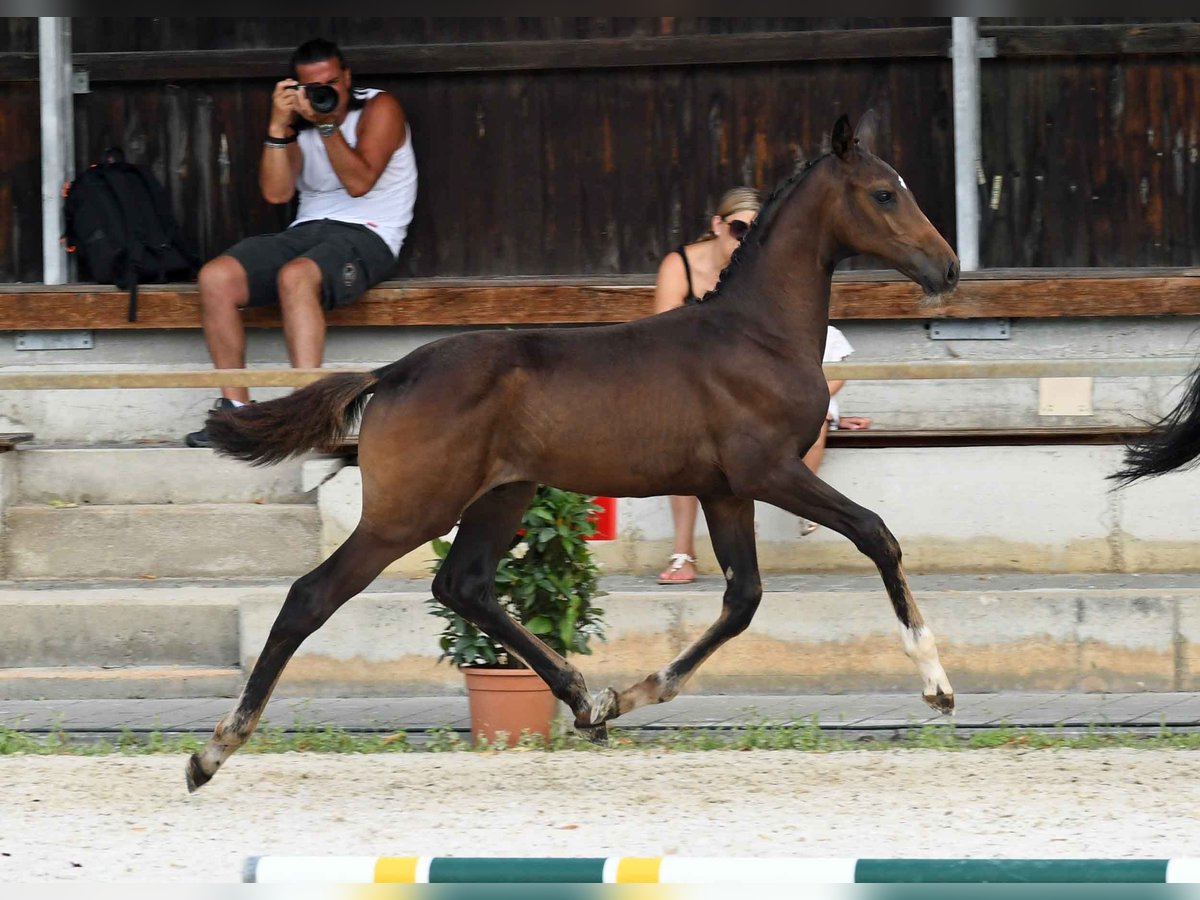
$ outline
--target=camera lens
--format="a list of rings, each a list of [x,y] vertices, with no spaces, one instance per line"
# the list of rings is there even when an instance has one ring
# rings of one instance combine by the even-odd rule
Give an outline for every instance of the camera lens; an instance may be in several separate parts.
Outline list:
[[[337,90],[329,85],[311,85],[306,87],[306,94],[310,104],[315,111],[323,114],[331,112],[338,106],[339,99]]]

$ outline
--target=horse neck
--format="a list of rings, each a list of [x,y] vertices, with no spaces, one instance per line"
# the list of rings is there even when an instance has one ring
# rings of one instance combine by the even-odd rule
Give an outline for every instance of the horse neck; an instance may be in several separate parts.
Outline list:
[[[759,251],[754,265],[749,267],[739,306],[769,330],[785,337],[790,342],[823,347],[829,315],[832,273],[840,257],[840,248],[824,213],[829,197],[829,189],[820,172],[814,171],[785,202]]]

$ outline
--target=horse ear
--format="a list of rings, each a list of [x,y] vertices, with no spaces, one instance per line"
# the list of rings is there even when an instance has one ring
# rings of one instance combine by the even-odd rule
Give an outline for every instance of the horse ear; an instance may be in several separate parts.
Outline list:
[[[878,122],[878,117],[873,109],[868,109],[859,121],[854,132],[854,139],[859,148],[868,153],[874,154]]]
[[[832,152],[841,159],[845,160],[853,147],[853,140],[848,115],[842,114],[836,122],[831,135],[831,144]]]

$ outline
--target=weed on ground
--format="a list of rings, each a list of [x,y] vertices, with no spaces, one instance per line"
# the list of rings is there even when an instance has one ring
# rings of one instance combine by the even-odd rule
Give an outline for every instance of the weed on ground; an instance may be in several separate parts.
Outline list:
[[[961,729],[952,724],[936,724],[871,732],[846,732],[834,726],[822,726],[815,717],[808,721],[783,724],[757,724],[728,729],[684,728],[656,731],[612,730],[607,745],[598,746],[583,739],[567,726],[559,726],[548,741],[537,735],[524,735],[514,747],[482,741],[473,745],[468,736],[446,727],[421,732],[365,733],[299,723],[289,730],[273,726],[260,728],[240,753],[316,752],[323,753],[486,752],[620,752],[632,750],[669,752],[781,750],[827,752],[921,749],[951,752],[1004,748],[1035,749],[1104,749],[1119,748],[1200,750],[1200,733],[1172,731],[1168,728],[1119,729],[1100,724],[1084,729],[1008,727]],[[201,748],[207,739],[198,735],[126,731],[114,736],[78,735],[59,730],[39,734],[0,727],[0,755],[134,755],[191,753]]]

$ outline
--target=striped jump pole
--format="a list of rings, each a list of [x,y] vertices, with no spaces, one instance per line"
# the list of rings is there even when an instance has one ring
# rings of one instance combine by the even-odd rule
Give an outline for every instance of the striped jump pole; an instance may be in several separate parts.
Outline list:
[[[701,884],[734,883],[816,884],[883,883],[1200,883],[1200,858],[1162,859],[887,859],[619,857],[543,857],[521,858],[439,857],[339,857],[255,856],[247,859],[242,880],[253,883],[482,883]]]

